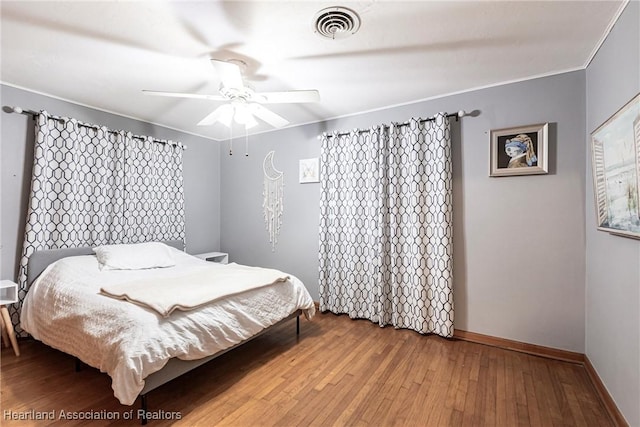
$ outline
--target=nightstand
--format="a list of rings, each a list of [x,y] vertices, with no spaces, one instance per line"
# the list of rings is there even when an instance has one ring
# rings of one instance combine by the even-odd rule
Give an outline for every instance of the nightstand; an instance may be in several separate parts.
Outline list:
[[[8,310],[6,307],[7,304],[12,304],[17,302],[17,285],[15,282],[8,280],[2,280],[0,283],[0,324],[1,334],[7,348],[10,342],[17,357],[20,355],[19,347],[16,339],[14,330]]]
[[[193,255],[204,260],[223,264],[227,264],[228,262],[228,255],[227,253],[217,252],[208,252],[206,253],[197,254]]]

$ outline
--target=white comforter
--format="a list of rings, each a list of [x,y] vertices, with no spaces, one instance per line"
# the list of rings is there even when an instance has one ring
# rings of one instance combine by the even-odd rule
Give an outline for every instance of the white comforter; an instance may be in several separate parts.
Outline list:
[[[131,405],[145,385],[144,378],[162,368],[171,357],[187,360],[199,359],[216,353],[247,339],[301,308],[309,319],[315,311],[312,299],[302,282],[292,276],[286,281],[231,296],[187,312],[175,311],[168,319],[153,311],[128,302],[114,299],[100,294],[100,286],[137,280],[150,280],[156,277],[177,277],[190,274],[204,268],[211,268],[212,264],[176,250],[176,267],[129,271],[110,270],[100,271],[95,256],[82,256],[65,258],[49,266],[31,287],[24,302],[21,315],[21,327],[37,339],[53,347],[72,355],[110,375],[114,394],[122,404]],[[176,292],[180,292],[180,283],[178,279]]]

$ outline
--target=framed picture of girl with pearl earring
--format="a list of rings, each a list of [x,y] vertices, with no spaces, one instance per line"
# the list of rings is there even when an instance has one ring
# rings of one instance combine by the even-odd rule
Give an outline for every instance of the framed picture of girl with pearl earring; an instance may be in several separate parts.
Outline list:
[[[490,177],[543,174],[548,174],[548,157],[547,153],[548,143],[548,123],[491,130],[490,155]]]

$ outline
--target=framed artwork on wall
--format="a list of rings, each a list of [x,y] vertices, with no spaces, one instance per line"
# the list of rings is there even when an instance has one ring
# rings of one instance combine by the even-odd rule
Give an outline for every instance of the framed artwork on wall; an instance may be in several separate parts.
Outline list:
[[[548,123],[491,130],[490,151],[490,177],[522,175],[544,174],[548,173],[548,157],[547,153],[548,141]]]
[[[311,158],[309,159],[301,159],[299,162],[299,183],[315,183],[319,182],[319,158]]]
[[[640,94],[638,94],[591,134],[591,143],[593,182],[595,201],[597,226],[599,230],[626,237],[640,239]]]

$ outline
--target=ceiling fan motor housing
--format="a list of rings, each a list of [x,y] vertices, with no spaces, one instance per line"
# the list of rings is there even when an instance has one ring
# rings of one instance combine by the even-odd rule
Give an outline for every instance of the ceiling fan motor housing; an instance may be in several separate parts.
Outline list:
[[[247,102],[253,99],[255,95],[255,91],[249,86],[245,86],[240,88],[228,87],[221,85],[219,91],[222,96],[230,100],[234,101]]]

